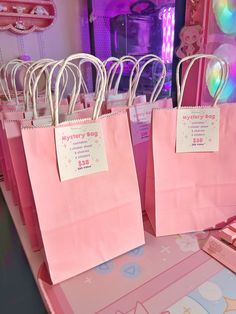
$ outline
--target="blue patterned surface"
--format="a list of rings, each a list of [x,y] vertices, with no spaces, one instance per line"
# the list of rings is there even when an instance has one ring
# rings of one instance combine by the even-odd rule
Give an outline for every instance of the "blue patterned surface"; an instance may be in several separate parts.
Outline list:
[[[100,274],[107,274],[112,272],[114,265],[113,266],[113,261],[109,261],[107,262],[102,264],[96,267],[95,268],[96,272],[98,272]]]
[[[134,279],[138,277],[139,277],[139,276],[141,272],[141,268],[138,264],[134,263],[128,263],[130,264],[126,264],[122,267],[121,271],[123,276],[129,278]]]
[[[230,314],[236,314],[236,275],[230,271],[226,269],[224,269],[205,283],[192,292],[189,296],[203,307],[208,313],[213,314],[223,314],[221,313]]]

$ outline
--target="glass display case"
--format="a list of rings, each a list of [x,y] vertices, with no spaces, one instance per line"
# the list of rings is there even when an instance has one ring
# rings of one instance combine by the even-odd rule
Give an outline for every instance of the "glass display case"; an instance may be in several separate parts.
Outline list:
[[[175,6],[177,1],[173,0],[146,0],[142,1],[130,0],[117,0],[115,4],[113,0],[100,0],[102,1],[88,0],[89,8],[90,31],[91,41],[91,53],[104,60],[111,56],[119,58],[125,55],[130,55],[139,58],[147,54],[156,54],[164,60],[167,68],[167,77],[161,97],[170,96],[171,92],[172,70],[174,49],[174,45],[176,22]],[[159,76],[160,72],[158,65],[154,63],[147,68],[143,74],[138,89],[138,93],[150,94]],[[121,90],[127,90],[130,71],[130,65],[126,63],[120,87]]]

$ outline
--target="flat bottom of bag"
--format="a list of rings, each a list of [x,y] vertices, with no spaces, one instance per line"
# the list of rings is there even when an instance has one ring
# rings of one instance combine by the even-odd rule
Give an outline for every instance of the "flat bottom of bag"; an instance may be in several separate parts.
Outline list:
[[[188,314],[192,313],[205,314],[209,313],[220,314],[225,312],[236,313],[236,276],[223,266],[201,250],[201,248],[210,236],[210,232],[204,232],[156,238],[151,234],[151,228],[147,219],[145,219],[145,227],[146,245],[131,251],[113,260],[55,286],[49,285],[49,277],[40,252],[32,252],[27,236],[25,227],[21,224],[18,208],[13,203],[10,192],[5,191],[4,183],[0,183],[1,188],[15,225],[33,274],[46,307],[51,313],[64,314],[80,313],[85,314],[148,314],[162,314],[183,313]]]

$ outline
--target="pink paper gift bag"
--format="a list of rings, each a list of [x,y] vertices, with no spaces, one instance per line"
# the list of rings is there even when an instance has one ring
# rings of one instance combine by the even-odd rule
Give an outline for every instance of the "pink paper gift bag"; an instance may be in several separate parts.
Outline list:
[[[153,109],[152,122],[151,139],[149,148],[146,188],[146,209],[148,216],[157,236],[161,236],[188,232],[199,231],[212,228],[236,215],[236,166],[235,162],[236,158],[235,142],[236,136],[236,104],[221,104],[220,109],[219,151],[215,152],[202,152],[176,153],[176,138],[177,116],[178,109]]]
[[[126,252],[144,243],[144,237],[140,199],[130,136],[128,120],[126,112],[122,112],[118,114],[97,117],[101,106],[101,102],[94,107],[93,116],[102,129],[108,166],[108,170],[61,182],[58,170],[55,139],[55,128],[63,128],[67,125],[78,126],[95,122],[94,120],[78,121],[57,126],[45,127],[23,128],[22,134],[26,158],[43,242],[45,256],[51,279],[54,284],[67,279]],[[102,71],[103,64],[94,57],[90,57],[99,62],[99,70]],[[57,113],[55,113],[55,121],[58,121]]]
[[[138,63],[141,61],[145,60],[145,62],[142,66],[135,81],[134,85],[132,89],[130,97],[128,101],[128,109],[130,126],[132,138],[134,156],[139,186],[141,201],[142,209],[145,210],[145,194],[146,176],[147,160],[149,140],[151,121],[151,116],[153,108],[168,108],[172,107],[172,103],[171,99],[165,99],[157,100],[158,97],[163,87],[165,81],[166,75],[166,70],[164,62],[158,57],[154,55],[148,55],[139,59]],[[159,63],[162,67],[162,71],[160,76],[154,89],[149,102],[146,99],[146,95],[141,95],[136,98],[136,91],[142,74],[145,69],[149,65],[154,62]]]
[[[3,121],[2,114],[0,111],[0,136],[1,154],[1,168],[3,177],[5,182],[6,190],[8,190],[9,191],[11,186],[7,172],[6,164],[5,159],[5,149],[4,151],[5,144],[4,137],[4,133],[2,125]]]
[[[14,203],[15,205],[19,205],[19,197],[16,185],[16,182],[13,169],[8,145],[7,140],[5,126],[4,122],[3,113],[1,115],[1,142],[3,154],[3,165],[4,163],[3,170],[3,174],[6,187],[7,190],[11,190],[13,198]]]
[[[150,109],[150,104],[146,103],[141,104],[136,106],[137,112],[139,111],[138,106],[142,107],[142,110],[140,112],[145,112],[146,107],[147,116],[150,115],[150,121],[146,121],[145,126],[143,123],[142,128],[145,134],[144,137],[148,136],[145,141],[140,141],[142,142],[135,141],[134,137],[138,137],[139,130],[135,135],[133,130],[133,149],[138,180],[141,200],[142,208],[145,211],[145,200],[146,182],[147,160],[148,156],[149,138],[149,134],[151,127],[151,111],[155,108],[173,108],[172,99],[161,99],[152,104],[152,109]],[[132,124],[141,124],[137,121],[133,122],[132,122],[130,118],[130,121],[131,130],[137,128]]]
[[[27,230],[32,249],[34,251],[40,250],[42,248],[42,244],[34,201],[33,195],[28,173],[24,150],[22,139],[20,126],[22,122],[20,121],[5,121],[5,127],[9,149],[15,177],[18,191],[20,204],[23,220],[25,223]],[[30,121],[27,122],[30,124]]]

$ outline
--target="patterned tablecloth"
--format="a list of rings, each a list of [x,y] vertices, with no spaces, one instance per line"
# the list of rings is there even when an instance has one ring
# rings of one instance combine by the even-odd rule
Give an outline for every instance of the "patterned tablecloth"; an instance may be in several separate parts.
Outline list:
[[[50,285],[47,271],[40,253],[33,254],[30,250],[25,233],[24,227],[20,226],[16,207],[12,204],[10,196],[2,187],[3,192],[33,272],[40,291],[47,307],[53,312],[59,314],[93,314],[97,313],[102,314],[194,314],[219,314],[226,313],[231,314],[236,313],[236,276],[205,253],[200,249],[210,233],[204,232],[158,238],[153,237],[149,223],[145,219],[146,245],[132,251],[62,283],[54,286]]]

